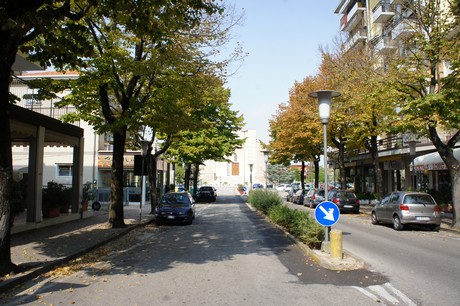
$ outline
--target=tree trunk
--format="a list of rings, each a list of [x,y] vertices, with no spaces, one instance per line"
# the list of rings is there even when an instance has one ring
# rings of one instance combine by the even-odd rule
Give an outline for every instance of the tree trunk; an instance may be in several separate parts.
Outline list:
[[[300,175],[301,185],[301,189],[305,189],[305,161],[302,160],[301,163],[301,171]]]
[[[315,188],[319,188],[320,185],[319,180],[319,171],[320,169],[319,164],[320,160],[319,158],[315,158],[313,162],[314,162],[315,175]]]
[[[0,46],[1,61],[0,66],[0,129],[1,130],[0,137],[0,275],[5,275],[15,270],[15,266],[11,260],[11,238],[10,219],[12,218],[11,201],[10,202],[12,187],[12,167],[11,134],[9,113],[9,90],[11,66],[14,61],[8,56],[9,52]]]
[[[440,138],[435,127],[428,127],[430,139],[437,150],[440,156],[444,162],[449,172],[451,179],[452,189],[453,215],[452,226],[456,228],[460,228],[459,215],[455,212],[460,209],[460,162],[455,158],[454,154],[453,149],[455,145],[458,141],[460,137],[460,130],[456,132],[448,142],[446,145]]]
[[[190,180],[191,168],[191,164],[186,164],[185,167],[185,177],[184,186],[185,190],[189,191],[190,189]]]
[[[373,157],[374,167],[376,192],[379,200],[383,198],[384,194],[383,181],[383,173],[380,164],[378,152],[377,136],[371,136],[371,143],[372,149],[371,156]]]
[[[113,155],[111,181],[111,190],[110,199],[109,218],[108,222],[110,228],[120,228],[125,227],[124,219],[123,196],[123,167],[124,153],[126,138],[126,126],[119,131],[113,134]]]
[[[154,214],[158,200],[157,183],[157,156],[158,155],[155,154],[151,155],[147,155],[148,162],[147,163],[149,181],[151,200],[151,210],[150,214]]]
[[[194,173],[193,190],[193,196],[195,196],[197,192],[198,186],[198,185],[199,167],[200,163],[195,163],[194,166]]]

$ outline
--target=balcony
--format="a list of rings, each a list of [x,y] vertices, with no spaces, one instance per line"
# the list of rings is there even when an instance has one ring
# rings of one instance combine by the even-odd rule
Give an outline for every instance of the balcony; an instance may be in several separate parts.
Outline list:
[[[413,19],[401,18],[395,24],[391,32],[392,39],[397,40],[402,40],[406,39],[416,33],[416,25]]]
[[[396,47],[393,45],[391,37],[387,36],[381,36],[376,39],[375,40],[375,51],[378,53],[383,53],[390,52],[396,50]]]
[[[356,27],[363,18],[366,9],[364,5],[360,2],[356,2],[347,14],[344,14],[341,21],[341,31],[345,31],[350,32]]]
[[[350,37],[346,43],[345,44],[345,49],[348,50],[357,44],[362,41],[365,41],[367,38],[367,30],[365,29],[361,29],[357,31],[357,32],[350,36]]]
[[[395,14],[392,10],[390,5],[388,1],[380,1],[378,5],[372,9],[372,13],[373,21],[376,23],[384,23],[388,22],[391,18],[393,18]]]

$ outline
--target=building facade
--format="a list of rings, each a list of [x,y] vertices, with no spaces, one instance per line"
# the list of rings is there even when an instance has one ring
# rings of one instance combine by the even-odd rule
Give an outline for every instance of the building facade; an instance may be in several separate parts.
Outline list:
[[[242,185],[250,187],[252,181],[252,185],[257,184],[261,184],[265,187],[266,170],[266,166],[264,158],[263,149],[260,142],[257,138],[256,130],[243,130],[238,133],[240,138],[245,140],[241,148],[237,149],[233,155],[228,157],[228,162],[206,161],[200,168],[200,185],[225,186],[235,186]]]
[[[345,37],[344,46],[346,51],[353,52],[353,48],[359,46],[368,46],[374,49],[376,55],[391,52],[403,55],[407,50],[404,44],[416,29],[413,12],[403,4],[407,1],[397,0],[340,0],[334,12],[340,15],[340,29]],[[384,193],[396,190],[420,190],[441,193],[451,191],[451,181],[445,166],[429,138],[415,139],[413,135],[405,134],[398,135],[381,135],[378,145],[380,166],[383,171],[384,187]],[[375,181],[373,160],[368,152],[361,152],[349,158],[346,164],[347,179],[354,182],[356,192],[375,192]],[[450,72],[448,65],[444,61],[439,70],[445,75]],[[441,137],[444,142],[452,136],[449,132],[442,132]]]

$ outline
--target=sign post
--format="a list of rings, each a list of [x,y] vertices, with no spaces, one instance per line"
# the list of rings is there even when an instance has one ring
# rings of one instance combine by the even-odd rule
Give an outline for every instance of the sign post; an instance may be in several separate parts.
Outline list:
[[[337,223],[340,217],[340,211],[338,207],[335,203],[328,201],[324,201],[318,205],[315,209],[314,213],[316,221],[321,225],[327,227],[325,241],[329,243],[329,235],[331,227],[332,226]]]

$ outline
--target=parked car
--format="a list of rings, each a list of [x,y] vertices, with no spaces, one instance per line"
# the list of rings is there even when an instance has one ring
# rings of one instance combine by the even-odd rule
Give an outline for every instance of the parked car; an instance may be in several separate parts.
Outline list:
[[[198,190],[196,194],[196,201],[201,202],[212,202],[216,201],[217,197],[217,192],[215,188],[211,186],[201,186]]]
[[[294,186],[290,185],[291,189],[289,190],[286,198],[288,202],[293,202],[293,198],[295,193],[299,190],[301,189],[297,188],[297,190],[295,184]]]
[[[309,190],[307,194],[304,198],[303,205],[312,208],[314,208],[319,204],[325,200],[324,195],[325,197],[324,189],[321,189],[315,188],[310,190]]]
[[[258,183],[255,184],[254,183],[252,188],[255,189],[263,189],[264,187],[262,184]]]
[[[298,189],[294,194],[292,198],[292,201],[293,203],[303,205],[304,198],[308,192],[310,190],[302,189]]]
[[[179,222],[191,224],[195,218],[195,203],[193,198],[190,193],[186,192],[170,192],[163,195],[160,200],[155,210],[155,220],[156,224],[160,224],[165,221],[174,222]]]
[[[341,212],[345,212],[350,211],[355,213],[359,213],[360,205],[359,200],[353,192],[348,190],[332,190],[328,192],[328,200],[336,204],[339,208]]]
[[[371,216],[372,224],[388,223],[392,223],[395,230],[402,230],[406,224],[411,224],[425,225],[438,232],[441,222],[441,217],[438,205],[432,196],[429,194],[421,192],[409,192],[397,191],[385,195],[380,202],[372,209]]]

